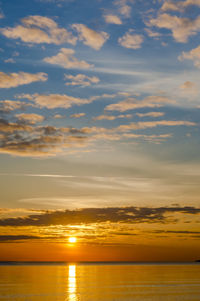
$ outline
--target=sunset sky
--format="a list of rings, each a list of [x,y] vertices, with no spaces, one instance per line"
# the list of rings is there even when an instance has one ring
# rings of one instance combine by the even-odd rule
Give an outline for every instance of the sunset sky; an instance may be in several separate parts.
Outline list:
[[[1,0],[0,5],[0,65],[0,260],[62,260],[71,261],[134,260],[138,261],[151,260],[194,260],[200,257],[200,138],[200,87],[199,83],[200,75],[200,0],[171,1],[167,0],[116,0],[112,1],[98,0]],[[76,243],[69,243],[69,237],[76,237]]]

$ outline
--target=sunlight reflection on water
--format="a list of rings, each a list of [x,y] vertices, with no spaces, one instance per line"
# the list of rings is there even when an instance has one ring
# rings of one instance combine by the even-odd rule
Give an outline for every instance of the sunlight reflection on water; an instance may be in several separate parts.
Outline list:
[[[67,300],[72,301],[77,301],[76,288],[76,265],[69,265],[68,270],[68,291],[69,295]]]

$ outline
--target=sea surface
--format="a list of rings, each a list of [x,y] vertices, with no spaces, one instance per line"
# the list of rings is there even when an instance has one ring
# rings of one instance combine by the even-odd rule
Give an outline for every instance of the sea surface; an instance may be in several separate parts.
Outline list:
[[[5,301],[73,301],[112,301],[116,300],[147,301],[157,300],[166,301],[200,301],[200,264],[196,263],[192,264],[70,264],[31,264],[9,265],[0,265],[0,300]]]

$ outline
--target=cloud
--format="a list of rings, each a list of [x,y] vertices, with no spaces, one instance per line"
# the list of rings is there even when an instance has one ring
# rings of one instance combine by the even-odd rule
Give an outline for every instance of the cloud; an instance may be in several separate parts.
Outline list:
[[[151,107],[149,108],[161,107],[167,104],[172,104],[176,103],[172,100],[162,96],[149,96],[141,100],[139,100],[135,98],[129,98],[123,101],[113,104],[111,104],[105,107],[105,110],[110,111],[116,111],[123,112],[129,110],[134,110],[140,108]]]
[[[184,82],[181,86],[180,84],[180,87],[181,91],[183,95],[183,96],[194,97],[198,95],[199,94],[199,90],[196,84],[196,83],[189,81]]]
[[[167,138],[170,138],[174,135],[170,134],[166,134],[154,135],[146,135],[130,133],[127,133],[123,134],[124,139],[125,138],[132,139],[143,139],[145,141],[158,144],[159,143],[166,141]]]
[[[159,126],[196,126],[197,124],[198,123],[188,121],[176,120],[160,120],[162,121],[158,121],[140,122],[132,123],[125,125],[120,125],[118,128],[118,130],[124,132],[134,130],[138,130],[142,129],[153,128]]]
[[[105,32],[97,32],[92,29],[89,28],[83,24],[73,24],[72,27],[73,28],[77,30],[79,34],[79,38],[84,44],[93,48],[96,50],[99,50],[107,40],[109,37],[109,35]]]
[[[72,68],[79,69],[88,69],[94,66],[90,64],[83,60],[80,61],[75,57],[74,56],[75,51],[73,49],[65,48],[61,48],[59,53],[56,55],[51,57],[47,57],[42,60],[44,61],[51,64],[58,65],[64,68],[69,69],[74,69]]]
[[[13,39],[19,39],[26,43],[34,43],[38,44],[42,43],[53,44],[59,45],[65,43],[69,43],[75,45],[77,39],[69,32],[63,28],[59,28],[56,22],[50,18],[36,15],[35,16],[31,16],[21,19],[22,24],[15,27],[9,27],[0,29],[1,33],[8,38]]]
[[[7,63],[15,63],[15,60],[12,58],[7,58],[9,59],[5,59],[4,62]]]
[[[16,131],[23,131],[30,132],[32,129],[32,127],[24,124],[21,124],[7,121],[7,120],[1,118],[0,121],[0,132],[11,133],[11,134],[15,132]]]
[[[87,142],[87,136],[85,136],[85,132],[86,131],[72,128],[58,128],[51,126],[36,126],[28,125],[24,121],[20,121],[20,120],[16,123],[10,122],[6,120],[0,119],[0,133],[2,133],[0,144],[0,153],[5,153],[13,155],[22,156],[38,157],[45,156],[52,156],[65,150],[71,148],[81,148],[86,146]]]
[[[41,82],[47,81],[48,77],[49,76],[45,73],[40,72],[35,74],[23,72],[15,73],[8,73],[0,72],[0,88],[10,88],[28,84],[39,81],[43,81]]]
[[[44,116],[43,116],[36,114],[32,114],[34,113],[30,114],[21,113],[19,114],[14,115],[17,117],[19,121],[24,121],[30,124],[34,124],[40,122],[42,122],[44,120]]]
[[[192,36],[198,34],[196,33],[200,31],[200,16],[193,20],[194,19],[185,18],[181,18],[177,16],[173,16],[165,13],[161,14],[156,18],[149,19],[146,23],[146,25],[150,27],[155,26],[159,28],[165,28],[171,30],[173,35],[174,39],[178,42],[184,43],[188,41],[188,38]]]
[[[39,239],[41,238],[37,236],[27,235],[0,235],[0,243],[10,242],[23,241],[35,239]]]
[[[135,49],[141,48],[141,44],[142,44],[144,39],[142,35],[132,33],[132,32],[130,29],[129,32],[128,32],[122,37],[118,39],[119,44],[124,47],[126,48]]]
[[[161,8],[162,11],[179,11],[181,12],[189,6],[195,5],[193,6],[199,6],[200,8],[200,0],[192,0],[178,1],[166,0],[163,4]]]
[[[108,222],[113,223],[127,223],[131,224],[138,223],[167,223],[168,219],[169,219],[168,215],[176,214],[177,213],[185,215],[200,215],[200,209],[195,207],[158,207],[154,208],[148,207],[108,207],[106,208],[85,208],[77,210],[54,211],[41,214],[37,215],[38,214],[29,215],[25,217],[10,218],[0,219],[0,226],[4,227],[9,226],[17,227],[34,226],[66,225],[75,225],[85,223],[83,224],[102,223]]]
[[[121,25],[122,23],[121,19],[117,16],[115,15],[104,15],[105,22],[108,23],[112,24]]]
[[[188,60],[192,60],[194,64],[194,66],[198,67],[199,69],[200,67],[200,46],[197,46],[199,47],[193,49],[188,52],[182,52],[182,54],[177,58],[181,61],[186,60],[184,59]]]
[[[76,113],[78,114],[73,114],[69,116],[72,118],[78,118],[82,117],[86,115],[85,113]]]
[[[157,32],[150,30],[152,29],[146,28],[145,29],[145,30],[149,37],[155,38],[156,39],[161,36],[161,34]]]
[[[64,85],[70,85],[74,86],[79,85],[83,87],[85,86],[89,86],[93,83],[95,84],[99,82],[100,81],[98,77],[94,76],[90,77],[83,74],[77,74],[76,76],[70,75],[65,74],[65,79],[67,80],[71,80],[71,82],[68,82]]]
[[[4,15],[1,9],[0,10],[0,19],[3,19],[4,17]]]
[[[12,111],[20,109],[24,109],[29,106],[30,106],[32,105],[25,102],[19,101],[6,100],[2,100],[1,102],[0,100],[0,111],[4,112],[8,112],[7,113]]]
[[[129,18],[131,14],[131,7],[128,5],[127,4],[128,0],[116,0],[114,3],[118,8],[119,13],[124,17]]]
[[[35,94],[31,95],[23,95],[19,97],[26,98],[27,98],[35,103],[37,107],[44,108],[52,109],[59,108],[63,108],[67,109],[73,106],[74,105],[78,105],[78,106],[91,103],[92,102],[95,100],[95,96],[94,98],[86,99],[78,98],[64,94],[51,94],[47,95],[43,94]]]
[[[137,113],[135,114],[139,117],[156,117],[154,118],[160,117],[165,115],[165,113],[161,112],[150,112],[146,113]]]
[[[100,115],[96,117],[95,117],[92,119],[96,121],[99,120],[110,120],[110,121],[123,118],[130,118],[133,116],[130,114],[124,114],[120,115],[116,115],[118,116],[110,115]]]
[[[56,119],[61,119],[67,117],[64,115],[56,114],[52,117]]]

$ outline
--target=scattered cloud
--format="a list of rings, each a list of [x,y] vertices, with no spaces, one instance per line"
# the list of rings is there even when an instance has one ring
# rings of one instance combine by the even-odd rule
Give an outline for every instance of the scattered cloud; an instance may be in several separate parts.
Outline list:
[[[196,126],[197,124],[198,123],[188,121],[176,120],[162,120],[160,121],[156,121],[140,122],[133,123],[135,122],[125,125],[120,125],[118,128],[118,130],[124,132],[134,130],[138,130],[142,129],[153,128],[159,126]]]
[[[1,100],[0,103],[0,111],[5,112],[10,112],[15,110],[24,109],[28,106],[30,106],[32,105],[25,102],[19,101],[5,100]]]
[[[40,122],[42,122],[44,120],[44,116],[43,116],[36,114],[30,113],[32,114],[21,113],[19,114],[14,115],[17,117],[19,121],[23,121],[28,123],[30,124],[34,124]]]
[[[72,118],[78,118],[83,117],[87,114],[83,113],[76,113],[78,114],[73,114],[69,116]]]
[[[9,59],[5,59],[4,62],[7,63],[15,63],[15,60],[12,58],[7,58]]]
[[[172,100],[166,97],[162,96],[149,96],[141,100],[139,100],[135,98],[129,98],[123,101],[117,103],[111,104],[105,107],[105,110],[110,111],[116,111],[123,112],[129,110],[134,110],[140,108],[151,107],[149,108],[161,107],[167,104],[172,104],[176,103]]]
[[[4,119],[0,119],[0,133],[2,133],[0,144],[0,153],[5,153],[17,156],[26,156],[33,157],[52,156],[65,150],[71,148],[81,148],[86,146],[87,142],[87,138],[85,135],[85,131],[71,128],[58,128],[51,126],[35,126],[31,125],[19,120],[17,123],[10,122]]]
[[[55,119],[59,119],[66,118],[66,116],[65,115],[57,114],[56,114],[52,117]]]
[[[69,108],[74,105],[81,105],[88,104],[94,101],[96,97],[87,99],[78,98],[64,94],[51,94],[47,95],[43,94],[34,94],[32,95],[22,95],[19,97],[23,98],[27,98],[35,103],[37,107],[44,108],[52,109],[59,108],[65,108],[65,109]]]
[[[124,47],[126,48],[135,49],[141,48],[141,44],[142,44],[144,39],[143,36],[144,35],[135,34],[131,32],[133,31],[129,30],[124,36],[118,39],[119,44]]]
[[[192,5],[200,7],[200,0],[190,0],[180,1],[166,0],[163,4],[161,8],[162,11],[177,11],[181,12],[185,10],[188,6],[192,6]]]
[[[183,83],[180,87],[181,93],[182,91],[183,96],[185,96],[185,95],[189,97],[195,97],[199,94],[199,90],[196,83],[189,81],[187,81]]]
[[[114,1],[114,3],[118,8],[119,13],[124,17],[127,18],[129,18],[131,14],[131,5],[130,7],[127,3],[130,1],[126,0],[118,0]]]
[[[150,112],[146,113],[137,113],[135,114],[139,117],[156,117],[154,118],[160,117],[165,115],[165,113],[163,112]]]
[[[48,77],[49,76],[45,73],[40,72],[35,74],[23,72],[15,73],[8,73],[0,72],[0,88],[10,88],[28,84],[39,81],[43,81],[41,82],[47,81]]]
[[[74,76],[73,75],[69,75],[65,74],[65,78],[66,80],[70,80],[70,82],[68,82],[64,85],[70,85],[75,86],[79,85],[83,87],[88,86],[90,86],[92,84],[96,84],[100,81],[98,77],[94,76],[92,76],[90,77],[83,74],[78,74]]]
[[[65,48],[61,48],[59,53],[57,55],[49,57],[44,58],[43,61],[44,61],[51,64],[60,66],[67,69],[74,69],[72,68],[79,69],[88,69],[94,66],[90,64],[83,60],[80,61],[75,57],[74,56],[75,51],[73,49]]]
[[[177,42],[186,43],[190,37],[197,34],[200,30],[200,16],[195,19],[183,18],[177,16],[173,16],[165,13],[164,14],[160,14],[157,18],[153,18],[149,19],[146,23],[146,25],[150,27],[154,26],[160,28],[165,28],[171,30],[174,38]]]
[[[77,30],[79,34],[79,38],[84,44],[93,48],[96,50],[99,50],[107,40],[109,38],[109,34],[108,34],[105,32],[98,32],[94,30],[87,27],[86,25],[82,24],[73,24],[72,27],[73,28]]]
[[[160,37],[162,35],[160,33],[150,30],[152,29],[146,28],[145,29],[145,30],[149,37],[155,38],[156,39]]]
[[[104,16],[105,22],[111,24],[121,25],[122,23],[121,19],[117,16],[115,15],[110,15],[112,14],[108,15],[109,14],[105,15]]]
[[[192,60],[194,64],[194,66],[198,67],[199,69],[200,67],[200,46],[197,46],[199,47],[193,49],[188,52],[181,52],[183,53],[179,56],[179,60],[182,61],[186,59],[187,60]]]
[[[130,114],[122,114],[120,115],[115,116],[113,115],[100,115],[98,116],[93,118],[93,120],[97,121],[100,120],[110,120],[110,121],[123,118],[130,118],[133,116]]]
[[[50,18],[42,16],[36,15],[35,16],[31,16],[21,19],[22,25],[18,25],[15,27],[9,27],[0,29],[1,33],[8,38],[13,39],[19,39],[26,43],[32,43],[39,44],[43,43],[59,45],[65,43],[69,43],[75,45],[77,39],[69,32],[63,28],[59,28],[56,22]]]
[[[0,10],[0,19],[3,19],[4,17],[4,15],[1,9]]]

